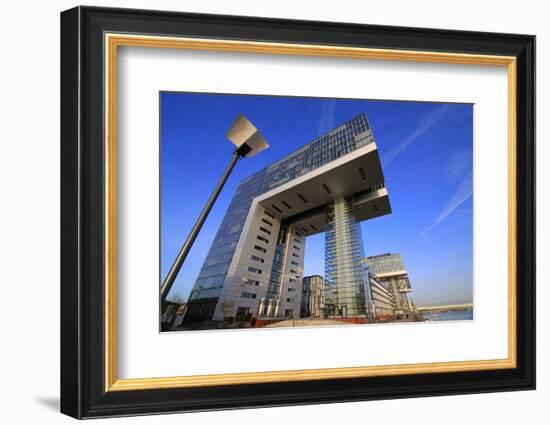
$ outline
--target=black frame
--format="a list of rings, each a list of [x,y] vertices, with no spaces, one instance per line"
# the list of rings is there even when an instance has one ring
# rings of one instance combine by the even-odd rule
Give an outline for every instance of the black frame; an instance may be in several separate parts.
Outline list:
[[[61,412],[79,418],[288,405],[535,389],[535,36],[397,27],[153,11],[87,7],[78,7],[61,13]],[[103,40],[104,32],[114,32],[362,47],[515,56],[517,62],[517,368],[491,371],[440,373],[414,375],[237,385],[196,388],[110,392],[104,392],[104,214],[104,178],[103,115],[104,107]]]

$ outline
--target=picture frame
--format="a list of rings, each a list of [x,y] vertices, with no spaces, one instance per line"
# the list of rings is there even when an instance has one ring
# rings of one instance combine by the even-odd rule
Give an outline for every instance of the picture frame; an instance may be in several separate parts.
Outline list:
[[[61,412],[76,418],[85,418],[367,400],[535,389],[535,36],[412,28],[124,9],[77,7],[61,13]],[[350,58],[386,61],[498,66],[506,68],[508,85],[508,241],[508,320],[507,325],[508,355],[505,359],[293,370],[120,379],[117,374],[117,194],[117,120],[120,115],[117,102],[117,54],[120,48],[129,46],[162,49],[180,49],[313,57]]]

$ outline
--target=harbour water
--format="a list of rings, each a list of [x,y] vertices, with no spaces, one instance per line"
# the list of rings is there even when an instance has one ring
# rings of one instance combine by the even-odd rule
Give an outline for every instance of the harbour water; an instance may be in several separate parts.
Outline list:
[[[459,321],[468,320],[473,320],[473,310],[461,310],[459,311],[436,312],[430,313],[423,313],[422,315],[426,320],[431,321],[454,321],[461,320]]]

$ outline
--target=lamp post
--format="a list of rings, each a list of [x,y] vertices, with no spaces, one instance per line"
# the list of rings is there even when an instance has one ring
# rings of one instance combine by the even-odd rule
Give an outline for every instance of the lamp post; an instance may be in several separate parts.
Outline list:
[[[160,294],[161,308],[197,236],[236,163],[240,158],[249,158],[269,147],[269,146],[257,128],[243,115],[239,114],[231,126],[226,136],[235,146],[231,160],[206,203],[178,254],[174,262],[162,284],[160,290]]]

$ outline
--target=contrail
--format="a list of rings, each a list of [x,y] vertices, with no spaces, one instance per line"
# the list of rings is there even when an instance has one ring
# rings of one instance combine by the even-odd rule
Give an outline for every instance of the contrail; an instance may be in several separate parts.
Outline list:
[[[432,224],[421,232],[420,235],[423,236],[434,228],[438,225],[457,209],[460,205],[472,196],[473,192],[473,187],[472,172],[469,172],[463,179],[460,183],[457,189],[453,195],[447,203],[444,209]]]
[[[418,128],[414,131],[397,146],[382,157],[382,163],[386,166],[396,158],[413,142],[433,126],[451,110],[450,105],[441,105],[428,114],[422,119]]]
[[[321,115],[319,121],[318,133],[319,135],[323,134],[334,127],[336,102],[333,99],[322,104],[322,108]]]

